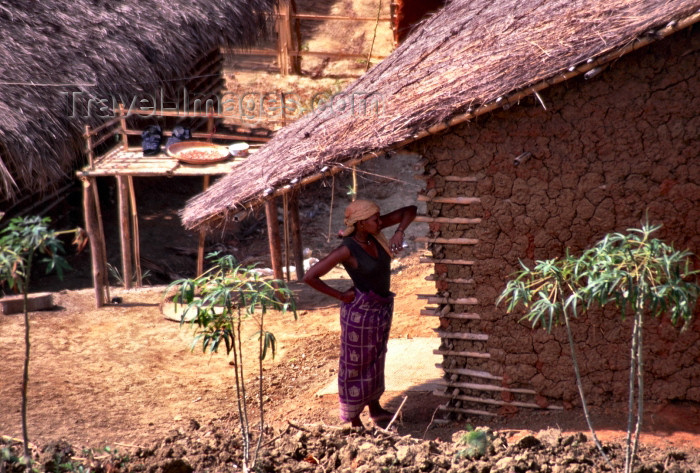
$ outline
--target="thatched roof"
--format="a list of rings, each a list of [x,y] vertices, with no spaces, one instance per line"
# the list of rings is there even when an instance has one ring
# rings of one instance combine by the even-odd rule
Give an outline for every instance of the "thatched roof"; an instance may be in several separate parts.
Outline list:
[[[381,112],[354,113],[326,110],[308,115],[283,129],[259,152],[204,193],[192,199],[181,213],[184,226],[212,225],[220,218],[237,213],[244,207],[258,204],[264,196],[285,186],[308,182],[320,173],[333,172],[333,167],[400,146],[499,107],[563,79],[586,72],[600,63],[614,59],[620,54],[700,20],[700,0],[498,0],[454,0],[416,29],[408,39],[387,58],[346,89],[346,96],[362,97],[372,92],[382,99]]]
[[[195,59],[222,43],[245,45],[254,43],[266,31],[264,13],[271,10],[274,0],[12,0],[0,2],[0,65],[0,201],[27,189],[38,190],[47,188],[71,172],[84,146],[80,136],[86,123],[94,125],[101,121],[81,117],[71,118],[73,92],[87,101],[87,97],[133,96],[144,91],[152,92],[168,84],[167,80],[184,76]]]

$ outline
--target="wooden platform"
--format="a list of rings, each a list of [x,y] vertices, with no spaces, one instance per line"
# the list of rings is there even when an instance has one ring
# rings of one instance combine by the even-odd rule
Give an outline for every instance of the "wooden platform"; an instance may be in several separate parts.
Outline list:
[[[78,176],[92,177],[107,176],[199,176],[228,174],[233,168],[247,159],[246,157],[232,158],[215,164],[199,165],[194,165],[183,163],[163,153],[151,156],[144,156],[141,147],[131,147],[125,151],[122,147],[118,147],[95,159],[92,167],[88,166],[77,172]]]

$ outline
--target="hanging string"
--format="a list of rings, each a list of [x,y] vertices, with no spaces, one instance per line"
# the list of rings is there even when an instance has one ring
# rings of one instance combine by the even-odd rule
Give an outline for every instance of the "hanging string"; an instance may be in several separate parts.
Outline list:
[[[329,243],[330,241],[331,236],[332,232],[332,217],[333,213],[334,193],[335,176],[333,173],[332,178],[331,199],[329,215],[329,221],[328,228],[327,241],[325,242]]]
[[[352,170],[353,184],[351,197],[351,201],[355,201],[357,197],[357,181],[356,166],[353,165]]]

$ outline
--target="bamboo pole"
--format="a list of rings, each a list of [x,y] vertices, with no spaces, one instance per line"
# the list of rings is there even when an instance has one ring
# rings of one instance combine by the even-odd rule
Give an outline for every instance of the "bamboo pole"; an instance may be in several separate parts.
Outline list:
[[[99,242],[96,233],[97,231],[94,212],[95,204],[94,199],[94,195],[91,188],[92,184],[90,179],[82,178],[83,188],[83,205],[85,229],[88,236],[90,247],[92,270],[93,283],[95,295],[96,309],[101,307],[106,303],[103,285],[103,277],[101,263]]]
[[[117,176],[118,199],[121,249],[122,269],[123,280],[125,289],[130,289],[132,286],[133,265],[132,267],[132,251],[131,230],[129,216],[129,205],[128,186],[124,176]]]
[[[96,178],[91,178],[92,182],[91,186],[94,197],[94,207],[96,211],[98,236],[98,240],[101,253],[101,258],[102,276],[106,301],[110,301],[109,280],[109,276],[107,270],[107,256],[106,245],[103,222],[100,201],[97,186]]]
[[[275,198],[270,198],[265,201],[265,208],[267,224],[268,240],[272,267],[275,279],[283,279],[283,274],[281,262],[281,247],[279,229],[278,215]]]
[[[206,233],[203,227],[199,232],[198,246],[197,253],[197,261],[196,272],[197,276],[203,275],[204,269],[204,251],[206,239]],[[210,184],[210,176],[206,174],[203,178],[203,191],[207,190]]]
[[[292,193],[290,201],[291,227],[294,257],[296,269],[296,277],[298,281],[302,281],[305,272],[304,265],[303,247],[299,214],[299,204],[298,193]]]
[[[140,240],[137,208],[136,199],[132,176],[127,176],[129,190],[131,214],[133,234],[133,249],[136,278],[136,287],[142,287],[142,273],[140,257]]]

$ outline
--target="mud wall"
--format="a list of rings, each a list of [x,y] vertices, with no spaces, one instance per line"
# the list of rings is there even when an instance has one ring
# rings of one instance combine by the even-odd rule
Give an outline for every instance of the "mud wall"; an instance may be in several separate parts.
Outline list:
[[[490,338],[475,348],[488,350],[491,359],[445,357],[445,367],[483,369],[502,377],[501,385],[512,387],[532,387],[538,392],[537,401],[542,406],[553,401],[578,404],[569,348],[563,328],[556,328],[551,335],[519,320],[523,313],[507,315],[503,306],[495,307],[495,301],[521,260],[530,267],[535,260],[562,256],[566,248],[576,253],[600,240],[606,233],[639,226],[647,214],[651,222],[664,224],[657,237],[700,255],[700,54],[700,29],[686,31],[622,58],[593,79],[577,78],[540,92],[546,110],[534,97],[413,145],[426,157],[427,192],[439,196],[477,196],[481,202],[472,206],[429,202],[428,215],[448,217],[481,217],[481,223],[473,225],[431,224],[432,236],[479,239],[478,245],[429,245],[436,258],[473,259],[473,266],[436,264],[436,271],[452,278],[474,278],[474,285],[437,282],[437,289],[452,298],[477,297],[476,307],[456,307],[480,313],[481,321],[441,320],[442,329],[453,332],[483,332]],[[624,399],[627,394],[631,322],[621,322],[616,310],[594,310],[574,324],[582,372],[590,401],[595,404]],[[662,401],[673,399],[700,401],[700,322],[696,322],[682,333],[665,319],[645,323],[646,398]],[[450,350],[475,349],[474,343],[452,339]],[[449,181],[450,176],[475,176],[475,183]],[[533,157],[514,167],[514,158],[528,151]]]

